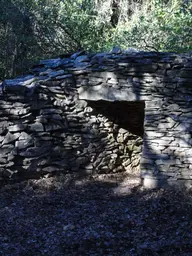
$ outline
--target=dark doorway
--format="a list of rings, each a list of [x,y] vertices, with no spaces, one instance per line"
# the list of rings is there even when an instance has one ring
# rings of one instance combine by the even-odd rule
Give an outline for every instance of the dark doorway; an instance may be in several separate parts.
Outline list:
[[[92,109],[92,114],[96,116],[101,115],[108,119],[113,125],[109,126],[114,130],[109,130],[108,134],[116,146],[118,145],[117,156],[115,163],[109,171],[111,172],[124,171],[129,174],[132,175],[140,176],[140,162],[143,142],[144,124],[144,118],[145,102],[140,101],[136,102],[131,102],[121,101],[111,102],[100,100],[102,101],[89,101],[88,104]],[[103,147],[103,152],[105,152],[105,147]],[[105,155],[102,157],[105,158]]]
[[[102,101],[93,102],[95,101],[89,101],[89,106],[91,106],[94,110],[95,114],[101,114],[105,116],[111,121],[116,124],[120,127],[125,129],[131,133],[140,137],[143,137],[144,129],[144,116],[145,102],[142,101],[134,102],[119,101],[111,102],[100,100]]]

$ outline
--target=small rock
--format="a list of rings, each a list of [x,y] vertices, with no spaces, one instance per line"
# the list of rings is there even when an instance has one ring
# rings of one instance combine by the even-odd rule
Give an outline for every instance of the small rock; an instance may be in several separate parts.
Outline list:
[[[87,55],[83,55],[81,56],[80,56],[75,59],[75,63],[84,62],[90,61],[89,60],[89,59]]]
[[[113,54],[120,54],[122,52],[120,46],[117,46],[113,48],[111,52]]]
[[[44,127],[43,127],[42,123],[35,123],[30,126],[30,130],[33,131],[39,132],[44,131]]]
[[[71,59],[75,59],[79,56],[85,54],[85,51],[83,50],[78,52],[77,52],[71,55]]]
[[[68,224],[68,225],[63,226],[63,231],[65,231],[74,230],[75,228],[76,227],[72,224]]]

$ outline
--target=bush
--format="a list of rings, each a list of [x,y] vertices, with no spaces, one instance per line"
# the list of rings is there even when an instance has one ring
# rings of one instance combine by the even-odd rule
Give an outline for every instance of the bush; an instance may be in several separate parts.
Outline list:
[[[115,43],[120,45],[124,48],[127,48],[127,46],[134,47],[145,50],[159,51],[182,52],[187,52],[192,50],[192,15],[190,7],[184,8],[180,4],[172,6],[167,5],[163,6],[156,2],[156,4],[147,8],[137,11],[129,22],[119,25],[118,32],[116,38]]]

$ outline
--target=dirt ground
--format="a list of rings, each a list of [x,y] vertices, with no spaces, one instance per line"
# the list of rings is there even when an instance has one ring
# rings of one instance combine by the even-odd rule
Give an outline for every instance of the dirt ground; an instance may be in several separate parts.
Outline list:
[[[87,255],[92,256],[96,255],[127,256],[173,255],[192,256],[192,193],[188,190],[181,191],[168,189],[147,190],[140,186],[140,179],[137,177],[132,177],[124,173],[109,175],[98,175],[81,178],[76,176],[66,175],[51,177],[43,177],[37,180],[30,180],[2,186],[0,190],[0,256],[36,256],[43,255],[51,256],[74,255],[81,256]]]

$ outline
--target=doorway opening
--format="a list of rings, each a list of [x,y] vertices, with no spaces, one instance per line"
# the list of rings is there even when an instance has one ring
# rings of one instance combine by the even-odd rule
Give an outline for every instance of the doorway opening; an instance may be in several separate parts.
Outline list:
[[[111,155],[117,155],[113,168],[109,168],[110,172],[126,171],[131,174],[140,175],[140,161],[143,141],[144,125],[144,118],[145,102],[143,101],[134,102],[120,101],[111,102],[102,100],[99,101],[89,101],[88,105],[93,109],[92,114],[96,116],[100,116],[104,118],[103,120],[104,124],[100,125],[101,129],[107,127],[108,137],[110,141],[114,143],[114,149],[117,144],[119,149],[114,151],[116,152],[111,151]]]

